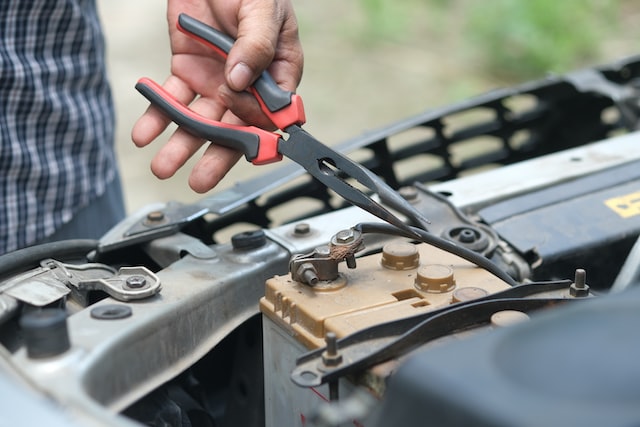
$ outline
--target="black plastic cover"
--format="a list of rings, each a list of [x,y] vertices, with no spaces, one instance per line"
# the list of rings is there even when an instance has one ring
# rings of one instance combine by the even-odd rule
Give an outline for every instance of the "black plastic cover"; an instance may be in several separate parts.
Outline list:
[[[640,325],[640,288],[623,294],[595,298],[534,316],[529,323],[480,334],[468,340],[450,343],[418,354],[408,360],[390,380],[389,387],[376,426],[485,426],[489,427],[540,426],[625,426],[640,425],[640,374],[638,329]]]
[[[589,285],[597,289],[608,289],[612,284],[615,276],[640,232],[640,199],[638,191],[640,187],[640,161],[634,161],[619,166],[543,189],[508,199],[478,211],[484,221],[506,241],[528,259],[541,258],[542,263],[534,269],[534,280],[547,280],[551,278],[572,279],[576,268],[587,268],[587,280]]]

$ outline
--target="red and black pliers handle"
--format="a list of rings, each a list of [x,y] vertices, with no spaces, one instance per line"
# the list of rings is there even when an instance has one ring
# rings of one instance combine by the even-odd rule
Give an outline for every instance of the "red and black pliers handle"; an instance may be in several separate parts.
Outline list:
[[[281,160],[282,156],[278,151],[279,135],[256,127],[235,125],[209,119],[194,112],[151,79],[141,78],[136,85],[137,90],[177,124],[194,135],[243,152],[248,160],[257,165],[270,163]],[[266,116],[281,130],[293,125],[302,125],[306,120],[302,100],[299,95],[282,89],[277,85],[269,73],[264,71],[249,89],[256,98]],[[225,58],[235,42],[231,37],[185,14],[181,14],[178,19],[177,28],[182,32],[208,46],[215,52]]]

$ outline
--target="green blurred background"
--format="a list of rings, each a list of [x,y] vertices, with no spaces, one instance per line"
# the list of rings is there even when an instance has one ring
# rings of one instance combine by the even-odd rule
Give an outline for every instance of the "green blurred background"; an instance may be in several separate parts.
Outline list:
[[[514,81],[535,77],[547,72],[564,72],[599,59],[608,48],[605,41],[614,38],[622,31],[634,31],[637,26],[637,2],[618,0],[492,0],[484,1],[462,0],[406,0],[402,2],[387,0],[358,0],[364,19],[357,27],[351,27],[344,33],[356,41],[375,44],[388,39],[401,43],[416,40],[428,41],[432,36],[439,40],[454,40],[458,53],[478,62],[484,75]]]
[[[640,52],[640,4],[636,0],[374,0],[294,0],[305,56],[305,72],[299,92],[304,99],[308,120],[307,129],[327,144],[334,144],[429,109],[440,107],[493,89],[543,77],[548,73],[561,73],[578,68],[605,63]],[[130,141],[130,127],[146,107],[146,102],[132,88],[139,77],[148,76],[160,81],[166,79],[170,57],[163,3],[156,0],[101,0],[100,4],[109,51],[109,62],[118,117],[118,150],[129,212],[151,203],[172,200],[190,202],[203,197],[188,189],[187,178],[191,163],[170,180],[160,182],[149,171],[149,160],[170,134],[166,133],[154,146],[138,149]],[[225,188],[237,181],[262,173],[269,167],[254,167],[241,160],[218,188]]]

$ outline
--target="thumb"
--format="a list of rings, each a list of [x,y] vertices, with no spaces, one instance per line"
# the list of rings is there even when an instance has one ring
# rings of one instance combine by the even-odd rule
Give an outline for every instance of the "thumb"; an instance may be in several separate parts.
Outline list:
[[[267,6],[261,7],[255,5],[246,15],[239,17],[237,39],[228,55],[225,68],[225,76],[228,86],[235,91],[242,91],[248,88],[271,63],[275,56],[282,20],[272,8]],[[270,2],[257,2],[265,5]]]

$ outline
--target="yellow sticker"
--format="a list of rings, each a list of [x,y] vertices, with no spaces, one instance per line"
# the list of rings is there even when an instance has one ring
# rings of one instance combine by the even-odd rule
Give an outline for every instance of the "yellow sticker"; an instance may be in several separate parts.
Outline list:
[[[622,196],[609,199],[605,201],[605,204],[620,216],[623,218],[628,218],[636,215],[640,215],[640,191]]]

